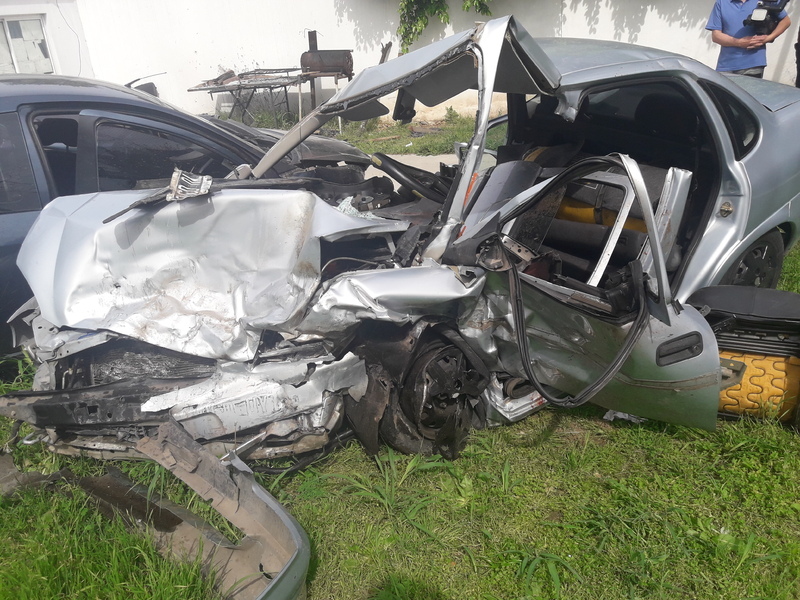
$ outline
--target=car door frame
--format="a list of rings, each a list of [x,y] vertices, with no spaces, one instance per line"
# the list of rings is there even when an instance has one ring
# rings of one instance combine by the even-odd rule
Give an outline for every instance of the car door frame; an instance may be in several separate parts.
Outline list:
[[[581,394],[591,390],[590,401],[607,408],[668,422],[711,429],[715,426],[720,384],[719,355],[713,331],[697,310],[673,300],[652,210],[638,165],[626,156],[620,160],[628,174],[647,227],[647,243],[652,262],[650,273],[657,286],[646,293],[646,306],[638,308],[647,312],[647,326],[635,332],[635,314],[602,316],[597,309],[600,292],[590,299],[592,285],[575,289],[519,273],[523,296],[530,298],[525,315],[525,331],[532,364],[525,372],[535,385],[538,378],[543,395],[548,394],[546,387],[571,395],[577,402],[571,402],[569,397],[563,400],[564,405],[576,405]],[[582,167],[577,164],[534,193],[524,192],[507,204],[499,219],[498,234],[507,231],[511,223]],[[592,358],[614,355],[606,371],[597,376],[599,362]],[[506,291],[499,287],[488,293],[506,294],[510,306],[514,301],[511,282]],[[599,339],[604,342],[621,344],[620,350],[591,347]],[[524,353],[518,345],[518,363],[525,367]],[[626,344],[631,344],[627,356],[621,356]],[[607,372],[618,362],[618,372]],[[599,389],[590,389],[603,379]],[[601,254],[611,251],[606,246]]]
[[[78,153],[76,165],[76,194],[98,192],[100,187],[97,178],[97,151],[95,129],[101,121],[109,121],[162,131],[200,145],[224,156],[234,164],[253,164],[260,159],[260,151],[243,141],[235,140],[209,123],[207,127],[201,122],[195,123],[187,119],[174,119],[174,124],[164,119],[172,115],[153,111],[138,110],[134,113],[122,110],[126,107],[93,102],[81,103],[59,103],[31,104],[20,106],[18,110],[26,142],[29,146],[31,155],[36,154],[38,161],[32,161],[43,206],[58,195],[39,141],[36,137],[32,124],[35,118],[44,115],[76,116],[78,120]],[[47,190],[46,194],[42,195],[41,189]]]
[[[233,165],[242,164],[242,156],[234,152],[230,148],[207,136],[199,135],[196,131],[145,116],[122,113],[100,108],[85,108],[79,112],[79,148],[90,149],[90,151],[79,151],[77,169],[76,193],[89,193],[99,191],[97,145],[97,127],[105,123],[112,123],[132,126],[138,128],[163,132],[184,139],[221,155]],[[91,187],[86,184],[90,180],[94,183]]]

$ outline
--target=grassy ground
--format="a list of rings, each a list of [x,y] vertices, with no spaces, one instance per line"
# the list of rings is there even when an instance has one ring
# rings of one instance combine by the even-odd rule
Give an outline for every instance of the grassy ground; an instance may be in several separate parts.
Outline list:
[[[713,434],[663,425],[606,424],[599,411],[591,408],[571,413],[549,411],[511,427],[476,433],[462,458],[453,463],[384,454],[373,464],[356,444],[281,486],[282,498],[309,533],[315,546],[316,563],[309,591],[309,598],[367,598],[432,600],[466,598],[498,599],[543,598],[595,599],[652,598],[797,598],[800,594],[800,474],[800,437],[773,423],[725,423]]]
[[[406,125],[400,123],[384,124],[372,120],[363,125],[355,122],[346,124],[341,135],[336,136],[353,144],[368,154],[379,152],[391,154],[408,154],[427,155],[450,154],[454,153],[454,143],[467,141],[473,136],[475,123],[474,118],[465,116],[449,110],[444,121],[431,124],[414,123]],[[505,125],[491,129],[487,141],[487,149],[495,149],[505,140]]]
[[[211,579],[204,579],[199,564],[169,563],[159,555],[148,537],[128,529],[122,519],[109,520],[99,514],[92,503],[79,489],[71,487],[63,494],[43,489],[34,490],[9,499],[0,499],[0,565],[0,598],[20,600],[69,599],[167,599],[180,598],[192,599],[215,598]]]
[[[447,109],[444,121],[432,123],[416,121],[410,124],[404,124],[397,122],[382,122],[377,119],[361,122],[343,122],[341,134],[335,121],[329,123],[323,133],[349,142],[368,154],[379,152],[390,154],[408,154],[427,155],[450,154],[454,152],[454,143],[469,141],[474,133],[475,121],[474,117],[461,115],[451,109]],[[288,129],[294,124],[288,116],[276,120],[270,113],[258,113],[252,126],[269,128]],[[495,149],[505,140],[505,124],[490,130],[486,148]]]
[[[211,599],[217,597],[213,587],[213,578],[205,577],[200,563],[180,563],[166,560],[156,551],[151,539],[141,531],[130,529],[122,518],[110,520],[101,515],[90,498],[77,486],[58,483],[46,488],[32,489],[9,498],[0,498],[0,600],[26,600],[75,599],[84,600]],[[50,454],[37,445],[13,448],[14,462],[22,470],[50,473],[68,467],[78,475],[97,475],[106,469],[97,461],[68,459]],[[19,388],[29,387],[30,371],[24,363],[13,361],[2,365],[4,377],[0,382],[0,394]],[[157,466],[131,462],[125,465],[127,471],[140,474],[139,479],[157,484],[170,473],[157,474]],[[0,445],[9,439],[12,422],[0,418]],[[173,496],[186,502],[190,491],[174,486]]]
[[[781,278],[778,285],[780,289],[792,291],[800,293],[800,243],[794,249],[786,258],[783,266]]]
[[[469,598],[485,600],[551,598],[588,599],[799,598],[800,589],[800,436],[775,422],[722,422],[714,433],[654,423],[604,422],[599,408],[587,407],[572,412],[548,410],[513,426],[476,432],[458,461],[397,455],[387,450],[374,461],[355,443],[292,478],[262,478],[262,482],[287,505],[312,538],[313,556],[309,580],[309,599],[442,600]],[[64,485],[61,494],[34,490],[0,502],[0,600],[23,598],[210,598],[214,596],[197,565],[178,566],[160,559],[146,538],[128,533],[120,520],[109,522],[99,517],[81,491]],[[15,449],[15,461],[25,469],[50,472],[66,466],[81,474],[100,471],[101,463],[52,456],[33,446]],[[158,466],[126,462],[121,466],[133,479],[201,509],[201,503]],[[800,248],[787,261],[781,287],[800,292]],[[15,371],[0,383],[0,389],[28,385],[26,371],[15,382]],[[11,422],[1,421],[0,444],[8,437]]]

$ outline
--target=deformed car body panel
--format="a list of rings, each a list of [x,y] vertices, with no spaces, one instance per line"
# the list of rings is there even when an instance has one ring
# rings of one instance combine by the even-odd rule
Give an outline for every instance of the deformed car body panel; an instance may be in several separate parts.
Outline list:
[[[428,106],[437,104],[450,97],[434,98],[446,94],[454,95],[468,88],[477,89],[479,84],[477,68],[471,69],[461,85],[457,85],[458,91],[454,91],[452,77],[446,77],[437,87],[432,80],[422,87],[422,82],[432,73],[443,66],[452,65],[455,71],[462,72],[456,62],[460,55],[469,55],[470,47],[479,48],[481,53],[486,53],[487,48],[506,59],[503,64],[508,68],[508,76],[493,89],[498,92],[521,91],[528,93],[552,93],[559,87],[560,74],[551,60],[522,26],[510,15],[478,25],[475,29],[459,33],[383,64],[365,69],[358,74],[349,85],[324,104],[324,113],[336,113],[367,100],[381,96],[397,88],[417,85],[431,91],[431,99],[422,94],[420,100]]]
[[[148,532],[160,552],[169,558],[194,562],[213,572],[218,590],[224,591],[225,598],[241,600],[287,600],[305,597],[305,576],[310,559],[310,543],[306,534],[294,518],[265,490],[255,481],[252,471],[240,460],[220,461],[206,448],[194,441],[174,421],[163,425],[152,436],[141,440],[140,451],[182,479],[197,493],[212,504],[222,516],[239,528],[244,537],[235,544],[202,518],[183,507],[160,496],[156,491],[135,483],[112,466],[104,476],[77,476],[67,468],[47,475],[37,472],[19,472],[10,454],[0,455],[0,497],[10,497],[21,490],[63,480],[80,487],[89,494],[101,513],[108,516],[122,512],[128,522],[147,527]]]
[[[565,171],[534,193],[523,191],[497,209],[504,234],[504,244],[519,245],[531,260],[524,262],[519,276],[522,298],[519,312],[514,314],[511,281],[495,273],[489,275],[478,307],[470,314],[462,314],[461,332],[482,350],[489,364],[501,363],[505,371],[523,377],[528,376],[518,349],[517,322],[522,320],[538,380],[555,389],[577,396],[592,382],[599,382],[626,346],[629,353],[612,378],[592,396],[598,404],[646,417],[708,428],[714,427],[720,381],[718,355],[705,350],[716,347],[711,329],[694,307],[678,308],[672,300],[660,243],[672,239],[668,226],[659,235],[641,170],[625,156],[619,158],[626,174],[595,173],[578,180],[599,196],[621,193],[615,224],[608,229],[583,284],[564,277],[543,282],[541,268],[528,269],[537,262],[549,229],[555,226],[554,209],[560,206],[571,179],[587,168],[581,163]],[[635,204],[646,225],[647,236],[637,254],[650,257],[649,294],[641,299],[637,318],[613,306],[614,287],[607,282],[604,290],[598,287],[600,276],[618,249],[622,228]],[[661,224],[684,188],[680,172],[669,171],[664,178],[659,215]],[[672,398],[641,401],[643,390],[660,390]],[[486,235],[482,217],[471,229],[480,239]],[[622,281],[617,289],[623,297],[630,293],[628,284]],[[594,161],[583,161],[592,169]]]
[[[74,77],[51,75],[14,74],[0,76],[0,121],[5,141],[0,157],[6,192],[0,199],[0,320],[3,324],[31,292],[15,262],[21,243],[41,209],[55,197],[108,190],[142,188],[165,184],[158,181],[168,181],[175,167],[221,178],[233,169],[245,171],[258,162],[280,136],[280,132],[259,130],[229,121],[212,120],[195,117],[140,91],[109,83]],[[318,168],[348,172],[357,180],[370,163],[368,156],[345,142],[313,135],[283,158],[270,175],[284,177],[316,172]],[[13,347],[7,326],[0,328],[0,352],[7,354]]]
[[[148,192],[106,193],[99,203],[93,195],[68,197],[45,207],[21,250],[18,262],[40,303],[42,316],[55,326],[87,330],[106,330],[196,356],[243,361],[253,359],[263,329],[281,327],[288,331],[301,317],[320,281],[321,265],[320,240],[338,240],[359,234],[378,235],[405,230],[405,222],[349,217],[308,192],[289,190],[223,190],[212,197],[166,204],[155,211],[131,212],[109,223],[102,223],[110,215],[148,196]],[[38,244],[38,239],[48,239],[48,245]]]
[[[517,318],[509,308],[511,289],[502,262],[498,272],[487,274],[478,254],[471,265],[454,268],[426,258],[421,265],[340,273],[321,284],[320,240],[373,236],[405,231],[409,223],[344,215],[305,191],[225,190],[156,208],[136,209],[108,223],[92,210],[92,200],[80,196],[45,210],[30,239],[62,231],[59,268],[72,270],[94,258],[103,275],[82,273],[75,281],[32,277],[32,288],[51,299],[30,324],[43,350],[62,343],[61,356],[81,356],[69,348],[86,349],[86,337],[62,338],[61,330],[113,331],[119,336],[200,358],[220,360],[215,374],[198,383],[142,397],[141,414],[132,421],[162,418],[166,410],[197,439],[223,441],[240,434],[291,444],[308,435],[322,442],[341,422],[347,397],[358,403],[368,386],[367,365],[351,353],[338,359],[324,352],[346,347],[362,323],[381,322],[401,327],[427,321],[460,322],[461,336],[483,355],[484,369],[528,377],[515,335]],[[567,187],[561,181],[587,181],[621,191],[625,201],[590,277],[576,290],[520,272],[526,316],[525,335],[541,383],[572,395],[612,374],[602,403],[628,412],[703,427],[713,427],[719,385],[718,362],[710,329],[691,306],[680,311],[672,305],[652,209],[637,166],[626,157],[582,162],[543,186],[534,186],[506,203],[482,203],[479,224],[470,231],[486,244],[516,236],[524,247],[542,239]],[[636,328],[631,310],[617,308],[598,286],[598,272],[606,270],[625,221],[637,198],[649,232],[644,247],[651,247],[653,298],[640,298]],[[212,315],[231,332],[243,321],[254,334],[239,357],[213,327],[182,325],[212,304],[206,299],[233,289],[265,298],[264,305],[237,301],[229,312],[218,310]],[[678,401],[635,403],[641,390],[661,389]],[[26,244],[20,258],[21,267],[46,273]],[[629,175],[587,175],[602,164],[625,166]],[[137,199],[129,193],[113,195],[102,205],[110,211]],[[279,333],[284,341],[258,351],[265,330]],[[660,354],[685,337],[689,346],[678,344],[673,365]],[[302,348],[313,341],[324,341],[313,356],[302,358]],[[280,234],[260,227],[269,218],[282,225]],[[631,284],[621,283],[618,295],[631,303]],[[239,237],[232,243],[208,244],[222,234]],[[256,223],[257,236],[249,231],[242,214]],[[209,216],[180,219],[195,209]],[[38,381],[59,382],[55,372]],[[619,363],[608,367],[608,357],[616,355]],[[359,353],[369,358],[369,344]],[[144,310],[152,302],[159,311]],[[666,192],[665,203],[677,198]],[[245,267],[231,269],[238,259]]]
[[[652,317],[628,359],[610,382],[592,398],[592,402],[608,408],[647,418],[708,429],[714,429],[720,385],[719,362],[713,333],[701,315],[691,306],[679,313],[669,306],[670,326]],[[527,277],[523,276],[526,313],[525,326],[535,363],[534,368],[542,381],[556,389],[575,394],[599,377],[628,335],[631,323],[621,325],[588,310],[576,310],[575,305],[558,299],[555,295],[526,282]],[[488,361],[499,362],[507,372],[525,377],[513,333],[514,321],[509,304],[507,285],[503,278],[493,274],[487,280],[483,303],[478,310],[466,316],[462,332],[472,341],[470,334],[479,336],[474,341]],[[658,364],[659,349],[686,337],[692,346],[697,348],[690,358],[671,364]],[[487,330],[492,332],[490,339],[485,336]]]
[[[617,394],[604,394],[604,403],[615,406],[615,395],[635,396],[640,386],[693,390],[697,411],[641,408],[640,413],[711,427],[716,385],[714,339],[698,315],[674,305],[647,192],[635,162],[624,157],[583,162],[548,183],[541,170],[516,160],[479,175],[492,93],[558,95],[558,113],[567,114],[580,99],[559,95],[565,81],[546,53],[513,18],[505,16],[365,72],[280,139],[252,173],[265,172],[327,119],[359,110],[397,88],[427,104],[439,102],[462,89],[477,89],[480,106],[476,131],[439,210],[427,206],[423,212],[352,209],[363,197],[341,201],[342,192],[319,199],[326,182],[299,180],[288,190],[286,182],[212,187],[211,192],[176,202],[150,202],[148,191],[63,198],[44,210],[21,252],[19,262],[27,274],[40,305],[21,317],[44,362],[36,381],[45,393],[50,386],[106,384],[91,365],[113,360],[104,350],[136,339],[138,351],[154,356],[140,364],[153,366],[163,357],[151,348],[176,351],[199,382],[143,397],[140,419],[174,417],[205,443],[221,443],[227,452],[236,433],[266,442],[271,435],[294,449],[300,435],[316,436],[320,444],[342,420],[341,401],[362,407],[387,402],[387,396],[368,383],[376,368],[373,355],[387,331],[367,325],[380,323],[396,328],[397,348],[420,346],[381,375],[400,391],[439,377],[445,411],[436,417],[409,398],[388,396],[388,411],[398,402],[444,431],[467,421],[460,411],[487,413],[480,403],[494,404],[496,414],[522,415],[523,411],[500,408],[492,373],[524,377],[566,395],[592,389],[581,401],[617,380],[626,382]],[[553,274],[545,241],[566,187],[593,178],[596,184],[622,190],[625,198],[592,271],[582,282]],[[651,364],[659,348],[694,331],[703,342],[675,361],[687,368],[662,368],[656,377]],[[528,273],[525,240],[511,257],[513,223],[533,205],[538,241],[530,246],[537,268]],[[632,236],[624,262],[615,254],[637,200],[641,205],[645,237]],[[471,364],[473,374],[463,384],[483,400],[450,391],[442,376],[457,364]],[[671,178],[685,182],[675,193],[663,192],[659,218],[667,220],[689,186],[676,172]],[[106,372],[141,379],[149,374],[135,362],[117,360]],[[516,190],[490,183],[523,171]],[[647,275],[624,265],[637,258],[640,243]],[[373,248],[365,256],[349,255],[353,243]],[[202,360],[219,361],[214,376],[200,368]],[[521,298],[509,303],[512,281],[519,279]],[[57,251],[43,250],[37,239],[58,240]],[[624,274],[619,283],[605,282],[613,268]],[[634,297],[647,276],[648,296]],[[611,176],[599,172],[610,167],[628,172]],[[343,368],[341,382],[325,373]],[[537,309],[547,305],[552,315],[537,315]],[[543,387],[538,394],[558,403]],[[604,369],[608,352],[617,357]],[[512,309],[527,306],[527,317]],[[530,351],[533,370],[524,357]],[[524,331],[514,324],[525,319]]]
[[[415,322],[424,316],[452,317],[474,302],[481,292],[484,280],[481,269],[472,269],[462,275],[455,269],[432,262],[403,269],[344,274],[326,284],[310,307],[305,317],[297,326],[298,331],[310,334],[334,335],[365,320],[387,321],[401,325]]]
[[[548,56],[522,26],[510,15],[479,25],[474,29],[459,33],[382,64],[364,69],[344,88],[291,129],[264,157],[253,170],[257,177],[266,172],[281,160],[283,156],[324,123],[337,116],[354,120],[363,120],[380,116],[389,112],[379,101],[382,96],[402,88],[413,90],[412,96],[428,106],[438,104],[468,89],[535,94],[540,93],[554,93],[559,87],[560,73]],[[482,124],[476,128],[476,138],[466,159],[473,167],[479,164],[483,133],[489,117],[484,105],[479,112]],[[501,59],[504,65],[503,77],[496,80],[497,65]],[[481,102],[491,102],[491,93],[487,93]]]
[[[269,493],[256,483],[251,470],[236,457],[226,465],[192,439],[173,420],[162,425],[153,436],[142,438],[137,445],[139,451],[164,466],[206,500],[224,517],[246,535],[238,545],[231,547],[214,546],[210,561],[219,571],[219,576],[227,595],[238,600],[283,600],[304,597],[305,579],[310,559],[310,543],[306,534],[297,522]],[[214,543],[206,538],[193,543],[199,545]],[[198,551],[196,547],[182,550]]]
[[[229,436],[267,424],[262,433],[265,439],[271,435],[283,439],[334,430],[342,417],[342,391],[357,400],[361,399],[368,383],[363,360],[349,353],[339,361],[331,357],[326,360],[286,363],[265,363],[248,368],[240,363],[223,364],[213,376],[195,385],[181,388],[151,397],[140,406],[143,413],[154,413],[167,410],[196,439],[211,439]]]

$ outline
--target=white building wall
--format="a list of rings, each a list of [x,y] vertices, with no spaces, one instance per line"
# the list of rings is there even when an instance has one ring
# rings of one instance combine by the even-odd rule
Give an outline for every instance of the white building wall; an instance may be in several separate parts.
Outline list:
[[[319,49],[353,49],[355,72],[378,62],[382,43],[393,41],[392,57],[397,55],[397,0],[225,0],[74,0],[60,2],[62,9],[77,2],[96,77],[121,83],[154,73],[167,72],[152,79],[164,99],[193,112],[206,112],[215,109],[215,103],[206,93],[190,93],[185,90],[230,68],[237,72],[257,68],[299,67],[301,53],[307,49],[307,30],[317,30]],[[713,0],[495,0],[489,4],[495,17],[513,13],[534,36],[588,37],[636,43],[685,54],[714,67],[718,50],[704,28]],[[800,20],[800,9],[789,31],[768,49],[767,78],[794,83],[795,71],[793,46]],[[432,22],[415,48],[471,26],[475,20],[486,18],[461,11],[461,1],[452,0],[450,26]],[[332,80],[326,78],[322,83],[332,94]],[[795,13],[795,3],[789,3],[790,16]]]
[[[308,49],[307,30],[317,30],[319,49],[353,49],[355,71],[378,62],[381,42],[389,42],[397,27],[397,3],[393,0],[363,0],[355,3],[336,0],[226,0],[113,0],[78,0],[81,14],[98,78],[124,83],[135,78],[162,72],[167,74],[149,79],[156,84],[162,98],[194,113],[214,109],[214,103],[206,93],[191,93],[186,90],[229,69],[240,72],[257,68],[300,67],[300,54]],[[366,31],[357,31],[348,17],[350,4],[359,6],[360,20],[371,23]],[[332,80],[324,79],[323,86],[332,87]]]
[[[45,36],[53,65],[56,74],[87,77],[91,78],[95,76],[77,5],[76,0],[0,0],[0,18],[25,17],[42,17],[45,31]]]

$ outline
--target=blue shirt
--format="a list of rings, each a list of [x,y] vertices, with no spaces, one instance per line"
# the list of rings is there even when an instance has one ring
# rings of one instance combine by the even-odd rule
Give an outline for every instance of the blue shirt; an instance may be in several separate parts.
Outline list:
[[[707,24],[706,29],[711,31],[718,30],[735,38],[739,38],[756,35],[755,28],[751,26],[744,26],[743,22],[749,17],[757,6],[759,0],[746,0],[742,3],[738,0],[716,0]],[[730,71],[767,66],[765,46],[755,49],[722,46],[720,50],[716,71]],[[782,11],[779,15],[780,19],[786,18],[786,11]]]

